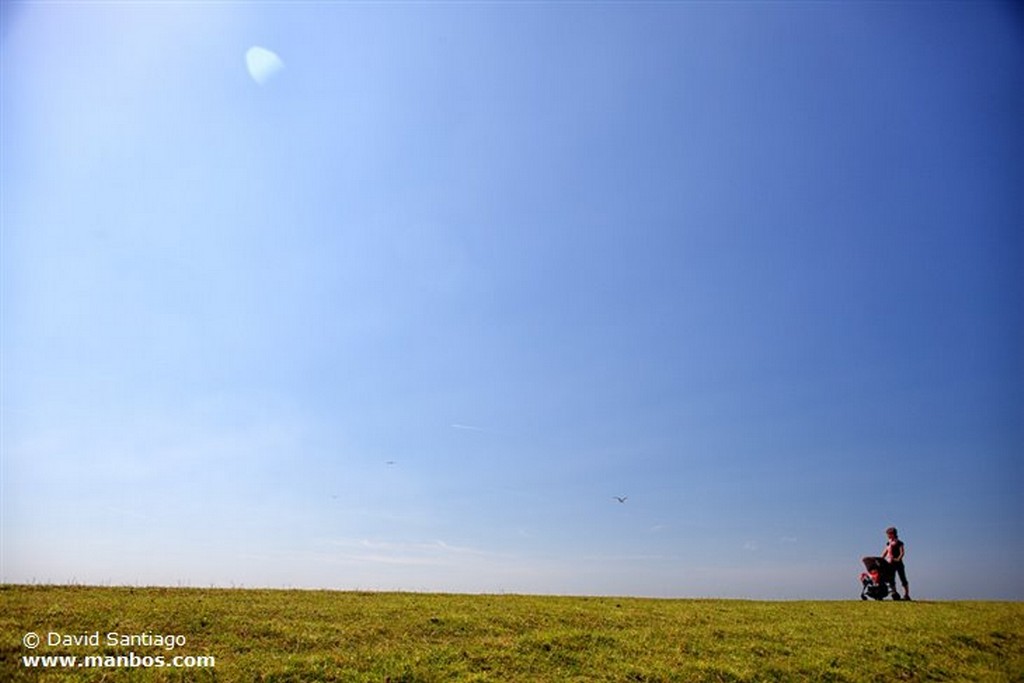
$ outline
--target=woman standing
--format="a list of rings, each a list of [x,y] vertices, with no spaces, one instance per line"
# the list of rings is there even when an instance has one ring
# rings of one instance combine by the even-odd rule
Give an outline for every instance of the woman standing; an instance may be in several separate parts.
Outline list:
[[[897,574],[902,585],[904,594],[903,600],[911,600],[909,592],[909,583],[907,579],[904,565],[905,547],[904,543],[898,538],[898,530],[894,527],[890,527],[886,530],[887,538],[887,544],[882,557],[890,564]],[[893,590],[895,593],[895,578],[893,578]]]

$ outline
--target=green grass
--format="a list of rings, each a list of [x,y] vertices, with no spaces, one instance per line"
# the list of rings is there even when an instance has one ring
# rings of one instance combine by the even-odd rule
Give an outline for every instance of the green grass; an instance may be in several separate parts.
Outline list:
[[[261,590],[0,586],[0,681],[367,681],[379,683],[454,681],[1024,681],[1024,603],[943,602],[939,603],[785,602],[342,592]],[[193,669],[25,669],[21,657],[32,654],[126,655],[129,649],[140,655],[214,655],[216,667]],[[182,634],[188,644],[171,652],[155,647],[83,646],[47,647],[44,639],[50,630],[66,634]],[[33,652],[21,642],[29,630],[41,634],[45,643]]]

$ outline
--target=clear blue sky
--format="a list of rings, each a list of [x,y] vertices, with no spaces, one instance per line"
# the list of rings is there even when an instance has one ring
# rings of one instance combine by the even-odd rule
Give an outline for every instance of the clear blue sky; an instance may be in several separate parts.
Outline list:
[[[1011,5],[979,3],[60,3],[4,4],[2,36],[2,577],[5,582],[276,586],[447,591],[856,599],[861,556],[881,551],[886,526],[900,526],[916,597],[1024,599],[1024,124],[1024,19]],[[247,72],[245,52],[255,45],[277,53],[285,67],[260,83]]]

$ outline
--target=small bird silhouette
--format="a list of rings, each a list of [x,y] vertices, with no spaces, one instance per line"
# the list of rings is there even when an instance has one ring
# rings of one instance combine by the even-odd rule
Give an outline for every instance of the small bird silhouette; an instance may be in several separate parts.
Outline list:
[[[620,503],[620,504],[624,504],[628,498],[628,496],[614,496],[612,497]]]
[[[385,462],[386,465],[391,466],[396,464],[396,461],[390,460],[389,460]]]

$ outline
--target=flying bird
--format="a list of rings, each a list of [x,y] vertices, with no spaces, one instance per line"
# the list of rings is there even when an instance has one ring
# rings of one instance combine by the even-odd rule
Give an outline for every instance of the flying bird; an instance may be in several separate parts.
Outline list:
[[[620,504],[624,504],[628,498],[628,496],[614,496],[612,497],[620,503]]]
[[[389,460],[385,462],[386,465],[391,466],[396,464],[396,461],[392,460]]]

